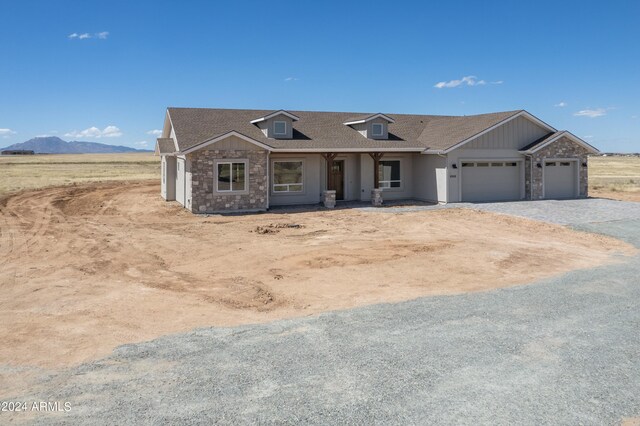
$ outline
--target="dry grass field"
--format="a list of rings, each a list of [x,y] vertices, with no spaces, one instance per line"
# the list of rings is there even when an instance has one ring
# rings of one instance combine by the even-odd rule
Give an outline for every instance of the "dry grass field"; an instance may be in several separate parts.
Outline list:
[[[590,196],[624,200],[631,201],[640,201],[640,157],[608,156],[606,157],[591,157],[589,160],[589,176]]]
[[[19,190],[28,189],[33,189],[77,183],[118,180],[137,180],[159,178],[160,168],[160,158],[150,153],[126,153],[124,154],[75,154],[53,155],[13,156],[0,156],[0,195]]]

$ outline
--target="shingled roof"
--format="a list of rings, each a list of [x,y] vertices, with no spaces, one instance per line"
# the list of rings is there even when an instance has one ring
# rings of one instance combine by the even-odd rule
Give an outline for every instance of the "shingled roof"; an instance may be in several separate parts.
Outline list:
[[[388,114],[395,122],[388,127],[389,138],[384,140],[368,139],[352,128],[343,124],[354,117],[367,117],[378,113],[287,111],[300,119],[294,124],[293,139],[269,139],[251,120],[270,114],[272,110],[208,109],[202,108],[178,108],[170,107],[168,113],[175,132],[180,151],[184,151],[215,138],[234,131],[276,150],[316,150],[349,149],[360,150],[393,149],[422,151],[426,149],[437,150],[445,150],[465,140],[522,112],[522,110],[467,116],[451,116]]]
[[[174,153],[175,151],[175,146],[174,142],[172,138],[158,138],[157,140],[156,151],[156,155],[158,154],[162,155],[163,154],[167,154]]]

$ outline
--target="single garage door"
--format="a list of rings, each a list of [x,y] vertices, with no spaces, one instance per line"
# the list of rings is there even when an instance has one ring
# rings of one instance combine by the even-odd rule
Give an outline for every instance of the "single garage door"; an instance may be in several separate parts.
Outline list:
[[[521,200],[521,162],[507,161],[461,161],[462,197],[462,201],[474,202],[477,201],[496,201]]]
[[[545,198],[553,199],[572,198],[576,198],[576,173],[577,161],[563,161],[545,161],[544,168],[544,188]]]

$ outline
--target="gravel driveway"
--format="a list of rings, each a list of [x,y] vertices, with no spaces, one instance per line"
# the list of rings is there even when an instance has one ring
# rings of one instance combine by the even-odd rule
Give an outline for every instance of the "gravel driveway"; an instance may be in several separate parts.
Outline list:
[[[266,324],[231,328],[211,328],[120,347],[108,358],[44,378],[33,394],[19,396],[18,400],[46,400],[71,401],[72,409],[67,413],[21,417],[45,424],[64,422],[127,424],[132,422],[161,423],[372,424],[618,424],[622,419],[640,416],[640,255],[612,265],[572,273],[532,285],[457,296],[430,297],[402,303],[379,305]],[[563,223],[571,223],[579,228],[623,238],[640,248],[640,204],[581,200],[572,202],[503,203],[476,207]],[[611,206],[621,206],[607,220]]]
[[[385,208],[377,208],[368,206],[359,208],[365,211],[381,213],[397,213],[452,208],[468,208],[488,211],[522,217],[564,225],[573,225],[613,221],[618,220],[640,219],[640,203],[596,198],[568,200],[551,200],[529,201],[484,203],[455,203],[443,205],[415,205],[394,207],[393,204]]]

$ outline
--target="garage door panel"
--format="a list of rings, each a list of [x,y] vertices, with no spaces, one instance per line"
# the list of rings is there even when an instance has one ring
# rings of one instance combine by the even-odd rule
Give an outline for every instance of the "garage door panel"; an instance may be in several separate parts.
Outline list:
[[[545,161],[544,174],[544,178],[545,198],[553,199],[576,198],[576,173],[577,161],[566,161],[558,160],[556,161]]]
[[[462,161],[462,201],[468,201],[472,202],[483,201],[498,201],[517,200],[521,199],[521,162],[505,161],[486,161],[474,160],[474,161]]]

